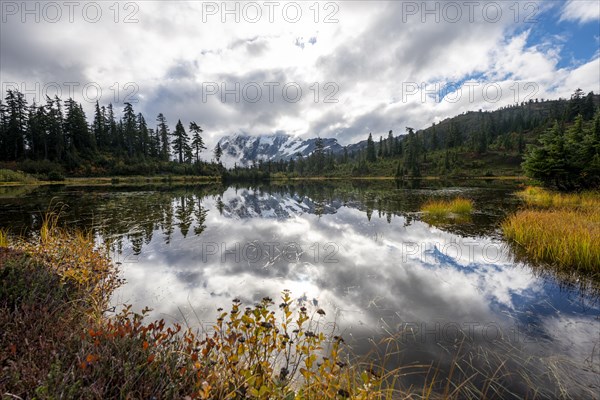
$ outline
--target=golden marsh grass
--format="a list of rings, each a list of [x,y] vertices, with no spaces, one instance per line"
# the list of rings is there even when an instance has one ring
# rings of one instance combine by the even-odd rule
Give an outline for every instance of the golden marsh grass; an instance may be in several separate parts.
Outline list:
[[[525,201],[527,205],[538,208],[547,209],[551,208],[556,209],[566,209],[587,210],[600,209],[600,193],[591,191],[576,193],[559,193],[550,191],[537,187],[528,187],[524,190],[516,194]]]
[[[503,222],[502,227],[504,233],[507,238],[521,247],[524,252],[535,261],[548,263],[557,267],[590,272],[600,272],[600,195],[596,192],[589,192],[573,194],[565,194],[552,192],[537,188],[530,187],[517,194],[524,199],[529,207],[516,213]]]

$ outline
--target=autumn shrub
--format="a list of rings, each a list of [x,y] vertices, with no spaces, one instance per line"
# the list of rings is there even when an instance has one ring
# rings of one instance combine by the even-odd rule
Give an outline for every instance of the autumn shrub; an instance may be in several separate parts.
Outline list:
[[[47,379],[51,370],[60,365],[68,366],[80,345],[80,334],[87,321],[91,308],[73,286],[54,270],[50,268],[34,256],[21,250],[0,248],[4,254],[0,261],[0,349],[0,366],[2,370],[0,381],[0,392],[3,396],[9,393],[20,398],[34,398],[36,388]]]
[[[356,399],[391,398],[393,389],[384,389],[385,376],[376,376],[358,364],[351,365],[343,354],[343,337],[325,335],[319,328],[317,321],[325,312],[317,310],[310,315],[306,307],[300,306],[294,311],[289,291],[284,291],[277,312],[272,299],[266,298],[251,307],[243,307],[239,300],[234,300],[229,311],[219,310],[220,314],[211,332],[200,333],[191,329],[182,330],[180,325],[167,326],[163,320],[144,324],[145,309],[141,314],[133,313],[128,306],[119,314],[85,333],[84,344],[77,356],[78,366],[74,369],[69,383],[50,384],[44,389],[53,396],[62,397],[61,387],[71,387],[77,382],[89,382],[80,392],[87,398],[180,398],[184,397],[204,399],[333,399],[350,397]]]
[[[39,397],[36,390],[44,386],[44,382],[52,376],[68,377],[68,371],[73,368],[73,361],[82,344],[81,335],[88,325],[101,320],[113,290],[120,284],[116,270],[105,254],[96,249],[92,235],[81,233],[70,233],[58,228],[56,215],[50,213],[44,219],[43,228],[35,238],[30,240],[5,237],[5,244],[9,247],[0,247],[0,349],[0,366],[3,372],[0,382],[0,393],[26,398]],[[78,398],[76,389],[68,398]]]

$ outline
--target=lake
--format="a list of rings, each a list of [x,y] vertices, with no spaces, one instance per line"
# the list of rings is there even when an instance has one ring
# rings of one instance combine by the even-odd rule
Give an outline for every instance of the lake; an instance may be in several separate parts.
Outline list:
[[[550,269],[522,260],[502,238],[499,223],[522,204],[514,194],[519,184],[512,181],[474,180],[465,182],[364,180],[232,185],[210,184],[197,186],[55,186],[0,188],[0,226],[25,236],[39,228],[44,211],[64,205],[61,221],[67,226],[93,230],[99,244],[106,243],[126,282],[114,295],[113,305],[133,304],[135,309],[152,308],[151,316],[209,330],[219,307],[227,308],[235,297],[250,306],[267,296],[277,300],[282,289],[289,289],[299,305],[325,310],[326,316],[314,316],[323,329],[343,336],[350,354],[363,359],[383,359],[386,368],[402,367],[399,381],[404,385],[423,383],[429,368],[438,368],[440,376],[450,373],[452,364],[460,366],[452,372],[457,379],[474,376],[471,381],[484,386],[487,378],[495,377],[489,396],[520,397],[568,395],[592,399],[600,390],[600,310],[598,284],[581,275],[559,276]],[[473,200],[475,209],[469,219],[429,221],[418,209],[426,200],[459,196]],[[393,345],[383,339],[394,336]]]

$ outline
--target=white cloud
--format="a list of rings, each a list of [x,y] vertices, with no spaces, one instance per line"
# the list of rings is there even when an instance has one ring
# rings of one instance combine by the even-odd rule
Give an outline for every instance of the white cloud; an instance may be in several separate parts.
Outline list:
[[[560,20],[563,21],[576,21],[580,23],[585,23],[600,20],[600,2],[593,0],[569,0],[563,8]]]
[[[558,87],[553,93],[561,96],[567,98],[578,88],[586,88],[583,90],[593,91],[596,93],[600,93],[600,57],[596,57],[596,58],[572,70],[566,71],[560,71],[560,74],[563,79],[559,80],[560,83]]]
[[[477,7],[471,22],[467,8],[463,8],[461,22],[452,23],[421,12],[411,13],[406,2],[380,2],[377,7],[361,2],[337,2],[338,10],[326,8],[321,2],[317,24],[311,3],[302,3],[302,19],[296,23],[286,21],[282,13],[284,3],[275,11],[273,23],[268,21],[268,10],[263,6],[261,19],[258,23],[234,22],[232,16],[223,24],[221,13],[206,16],[203,2],[179,2],[175,5],[158,2],[138,2],[137,24],[113,23],[113,11],[103,4],[103,19],[94,25],[76,17],[75,23],[21,23],[20,16],[7,16],[8,21],[0,26],[0,66],[2,83],[15,82],[30,89],[35,81],[42,86],[50,82],[80,82],[74,97],[82,102],[81,86],[94,81],[102,88],[101,102],[115,101],[115,81],[119,90],[118,103],[129,93],[124,85],[132,81],[139,90],[134,94],[140,101],[133,106],[152,122],[161,111],[170,123],[196,121],[205,129],[209,147],[223,135],[243,131],[252,134],[271,133],[280,130],[307,137],[336,137],[344,144],[365,138],[368,133],[403,132],[405,126],[424,127],[436,119],[449,117],[468,110],[492,109],[515,101],[509,95],[511,85],[535,82],[544,98],[577,87],[597,91],[600,80],[593,70],[597,59],[576,67],[558,68],[562,41],[549,39],[547,43],[531,44],[531,32],[538,26],[516,21],[512,3],[501,3],[503,17],[493,22]],[[428,88],[472,78],[482,83],[498,83],[506,94],[498,103],[488,102],[480,92],[473,100],[439,103],[423,102],[419,93],[406,97],[406,84],[414,83]],[[568,14],[587,22],[599,3],[570,1],[563,10],[563,19]],[[203,96],[209,82],[232,88],[239,82],[241,101],[235,102],[231,94],[224,103],[219,94]],[[286,83],[298,83],[303,91],[299,102],[287,102],[281,90]],[[262,88],[262,98],[255,103],[245,100],[241,89],[254,81]],[[340,88],[333,96],[338,103],[324,103],[325,96],[335,91],[324,86],[328,81]],[[272,102],[265,83],[277,82]],[[338,23],[324,23],[324,17],[334,11]],[[561,12],[559,8],[540,3],[545,12]],[[93,104],[86,101],[85,106],[89,117]],[[299,37],[305,46],[295,45]],[[128,13],[121,9],[121,18]],[[529,14],[522,10],[520,16]]]

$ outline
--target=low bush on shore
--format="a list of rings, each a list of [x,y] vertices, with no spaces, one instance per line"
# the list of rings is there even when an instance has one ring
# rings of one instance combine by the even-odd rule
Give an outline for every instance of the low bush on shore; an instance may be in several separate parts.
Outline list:
[[[15,171],[8,169],[0,169],[0,183],[32,183],[36,181],[35,178],[20,171]]]

